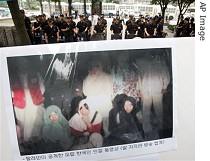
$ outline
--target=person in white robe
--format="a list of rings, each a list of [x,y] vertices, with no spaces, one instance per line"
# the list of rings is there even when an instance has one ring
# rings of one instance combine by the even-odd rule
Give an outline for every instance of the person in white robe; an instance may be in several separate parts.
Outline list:
[[[102,66],[99,62],[92,62],[91,67],[89,70],[87,77],[84,79],[83,84],[83,92],[87,97],[88,102],[90,103],[90,107],[95,110],[99,112],[102,116],[103,120],[103,129],[106,137],[109,133],[108,127],[108,123],[109,111],[111,110],[112,106],[113,83],[113,82],[111,74],[106,73],[103,71]]]
[[[146,140],[151,139],[159,139],[159,133],[161,129],[162,131],[163,125],[163,109],[162,100],[163,94],[167,87],[170,81],[170,77],[169,70],[163,58],[157,55],[147,55],[147,56],[143,58],[136,61],[138,67],[139,73],[139,85],[143,103],[143,127],[145,134],[145,138]],[[152,115],[151,109],[153,106],[155,115]],[[156,129],[157,134],[154,134],[154,124]],[[153,117],[156,116],[155,118]]]

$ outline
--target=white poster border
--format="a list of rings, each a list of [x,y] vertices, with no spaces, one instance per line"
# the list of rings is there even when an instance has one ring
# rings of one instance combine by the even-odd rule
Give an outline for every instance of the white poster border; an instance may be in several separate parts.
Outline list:
[[[12,153],[14,156],[14,160],[78,160],[83,159],[88,160],[113,159],[127,157],[132,156],[136,156],[172,150],[176,149],[177,144],[176,143],[177,111],[176,94],[177,96],[176,87],[176,80],[177,76],[176,71],[176,54],[182,54],[180,53],[176,53],[175,43],[179,40],[169,39],[158,39],[136,40],[120,40],[110,41],[88,42],[70,43],[42,45],[30,46],[25,46],[2,48],[0,49],[2,65],[1,74],[2,72],[3,98],[3,107],[5,108],[6,114],[8,118],[9,131],[11,144],[13,145]],[[51,54],[75,52],[105,51],[114,50],[120,50],[143,49],[153,49],[156,48],[171,48],[172,54],[172,59],[173,93],[173,137],[171,138],[156,140],[145,142],[115,146],[73,151],[76,156],[71,156],[72,151],[68,152],[51,153],[26,156],[20,156],[17,138],[16,135],[16,130],[14,117],[13,112],[11,96],[9,80],[7,64],[7,57],[21,56],[38,55],[47,54]],[[85,151],[92,154],[90,155],[80,155]],[[119,150],[110,152],[110,148],[115,148]],[[105,152],[106,148],[109,148],[109,152]],[[102,148],[102,152],[98,153]]]

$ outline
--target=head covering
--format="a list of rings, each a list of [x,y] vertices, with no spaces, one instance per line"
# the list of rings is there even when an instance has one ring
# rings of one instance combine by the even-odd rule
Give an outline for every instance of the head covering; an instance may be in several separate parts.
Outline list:
[[[62,114],[60,109],[59,107],[55,105],[50,105],[52,106],[47,107],[46,111],[44,115],[44,119],[43,134],[43,139],[46,141],[54,142],[55,143],[60,142],[58,143],[62,144],[60,145],[65,147],[67,145],[71,146],[73,142],[73,138],[70,134],[70,129],[68,125],[68,122]],[[56,113],[58,117],[58,121],[57,122],[53,122],[50,120],[50,116],[52,113]]]
[[[123,109],[125,100],[127,97],[127,95],[125,94],[118,94],[114,97],[113,102],[113,107],[117,109],[119,111]]]
[[[124,104],[125,104],[126,101],[132,102],[131,103],[133,106],[134,109],[136,106],[136,102],[135,98],[128,96],[130,97],[126,97],[124,101]],[[124,105],[123,105],[123,106],[124,106]]]
[[[78,112],[79,110],[83,105],[88,104],[87,99],[84,99],[79,102],[79,106],[77,107],[79,107]]]
[[[25,11],[22,9],[19,11],[23,14],[25,14]]]
[[[88,104],[88,103],[87,99],[84,99],[80,101],[79,104],[78,113],[75,114],[69,121],[69,126],[77,131],[82,132],[86,131],[87,130],[87,126],[83,120],[82,117],[81,113],[79,111],[80,107],[84,105],[85,104],[89,105]],[[89,118],[91,122],[92,119],[94,118],[94,121],[93,120],[92,125],[94,125],[98,124],[102,122],[102,118],[100,114],[98,112],[95,118],[94,117],[95,113],[97,112],[94,110],[90,110]]]
[[[71,106],[70,119],[76,112],[77,114],[79,104],[81,100],[82,100],[87,97],[81,96],[76,96],[78,97],[74,97],[71,102]]]

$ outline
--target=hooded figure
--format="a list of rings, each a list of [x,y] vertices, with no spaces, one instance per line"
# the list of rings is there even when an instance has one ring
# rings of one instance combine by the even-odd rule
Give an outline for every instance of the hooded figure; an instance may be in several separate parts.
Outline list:
[[[102,118],[98,112],[90,109],[89,107],[86,99],[84,99],[80,101],[77,109],[77,113],[75,113],[73,117],[69,120],[69,125],[71,128],[72,134],[76,136],[77,138],[77,142],[75,146],[73,148],[74,150],[81,149],[92,148],[97,147],[101,147],[103,142],[103,139],[101,135],[102,123]]]
[[[110,126],[110,135],[108,138],[109,142],[108,144],[111,145],[125,144],[138,142],[143,141],[143,138],[140,131],[139,130],[133,114],[134,110],[136,107],[136,101],[133,97],[129,97],[123,98],[125,96],[121,95],[123,103],[121,107],[119,107],[119,111],[115,118],[112,119],[112,122],[110,119],[110,125],[111,125],[113,122],[115,126]]]
[[[43,136],[43,139],[50,145],[56,144],[58,146],[55,148],[59,147],[63,150],[69,150],[73,143],[73,136],[71,136],[70,129],[68,125],[68,121],[63,116],[59,107],[54,105],[50,105],[46,110],[46,112],[44,116]]]

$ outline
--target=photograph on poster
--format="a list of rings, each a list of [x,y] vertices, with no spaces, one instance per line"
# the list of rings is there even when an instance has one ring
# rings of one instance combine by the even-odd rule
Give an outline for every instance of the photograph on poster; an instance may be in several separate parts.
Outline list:
[[[139,143],[143,143],[149,141],[158,141],[154,144],[163,144],[162,139],[173,138],[173,124],[174,120],[173,115],[174,108],[173,101],[173,89],[172,48],[165,48],[132,49],[122,50],[113,50],[78,52],[69,52],[60,53],[13,56],[7,57],[7,63],[12,102],[16,128],[16,134],[19,150],[21,156],[30,155],[100,148],[105,151],[107,147],[115,147],[128,145],[133,149]]]

